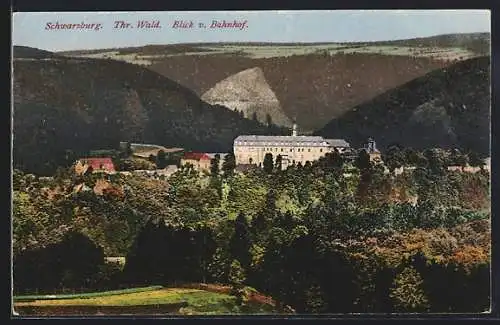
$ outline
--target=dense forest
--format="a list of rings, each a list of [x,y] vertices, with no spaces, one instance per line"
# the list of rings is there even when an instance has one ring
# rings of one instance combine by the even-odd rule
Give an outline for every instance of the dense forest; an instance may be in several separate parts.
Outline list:
[[[330,138],[345,137],[354,146],[358,146],[369,137],[374,137],[383,148],[395,142],[405,146],[423,149],[431,147],[458,148],[465,150],[473,150],[483,155],[490,155],[490,97],[490,57],[480,57],[459,62],[445,68],[435,70],[423,76],[382,94],[353,108],[341,117],[331,121],[315,134]]]
[[[475,173],[447,170],[447,162],[438,150],[414,151],[392,149],[383,157],[390,170],[416,162],[416,168],[396,174],[370,162],[364,150],[351,164],[335,152],[312,164],[293,166],[281,171],[278,159],[268,156],[263,168],[256,168],[245,173],[236,172],[230,155],[226,156],[221,172],[215,159],[210,173],[200,174],[189,167],[183,168],[167,179],[97,173],[77,176],[70,170],[59,169],[53,178],[43,178],[15,170],[13,181],[13,205],[14,293],[49,292],[55,288],[81,287],[98,289],[149,284],[164,285],[195,282],[232,284],[236,295],[243,285],[249,285],[301,313],[390,312],[480,312],[488,310],[490,290],[490,175],[485,169]],[[123,268],[104,263],[104,256],[126,256],[126,262]],[[447,159],[457,158],[463,162],[465,156],[453,155]]]

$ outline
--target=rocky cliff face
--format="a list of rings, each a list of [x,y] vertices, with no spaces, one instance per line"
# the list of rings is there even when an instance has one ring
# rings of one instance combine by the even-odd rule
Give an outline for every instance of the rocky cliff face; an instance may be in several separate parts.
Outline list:
[[[213,105],[218,104],[243,113],[245,117],[250,118],[255,114],[260,122],[265,123],[268,114],[271,118],[273,123],[283,126],[291,126],[291,121],[282,110],[278,99],[267,81],[261,68],[256,67],[239,72],[219,82],[212,88],[202,95],[201,99]]]

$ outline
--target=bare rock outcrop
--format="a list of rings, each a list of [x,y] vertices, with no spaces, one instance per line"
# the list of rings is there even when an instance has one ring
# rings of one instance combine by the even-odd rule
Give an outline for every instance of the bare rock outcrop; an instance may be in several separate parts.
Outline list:
[[[221,81],[202,95],[201,99],[213,105],[222,105],[234,110],[242,112],[246,118],[252,118],[255,112],[259,121],[266,123],[268,114],[270,116],[273,123],[282,126],[291,126],[291,120],[284,114],[279,101],[266,79],[262,69],[258,67],[255,67],[250,69],[244,70]]]

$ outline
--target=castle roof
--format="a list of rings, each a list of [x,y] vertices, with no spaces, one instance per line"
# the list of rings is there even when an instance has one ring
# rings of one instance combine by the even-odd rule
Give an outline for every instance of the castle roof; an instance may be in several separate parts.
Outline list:
[[[81,158],[80,161],[85,164],[89,165],[94,170],[104,170],[112,172],[116,171],[113,162],[111,158]]]
[[[320,136],[305,136],[301,135],[297,136],[276,136],[254,135],[239,135],[234,141],[235,145],[251,146],[254,145],[268,145],[291,146],[307,146],[311,147],[318,146],[328,146],[345,147],[349,147],[349,143],[344,140],[340,139],[325,139]]]
[[[188,152],[184,154],[183,159],[190,160],[211,160],[210,155],[209,157],[206,153],[192,152]]]
[[[342,139],[326,139],[327,143],[331,146],[336,147],[350,147],[350,144],[346,141]]]

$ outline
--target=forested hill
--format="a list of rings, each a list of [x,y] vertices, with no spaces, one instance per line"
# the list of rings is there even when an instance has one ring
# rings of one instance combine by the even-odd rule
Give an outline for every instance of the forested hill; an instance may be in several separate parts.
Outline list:
[[[369,137],[374,137],[379,147],[384,148],[392,143],[419,148],[438,146],[443,147],[457,147],[478,152],[486,156],[489,152],[490,130],[490,57],[481,57],[459,62],[447,68],[436,70],[393,90],[387,92],[366,103],[355,107],[340,118],[332,120],[316,134],[332,138],[339,137],[349,139],[352,145],[360,145]]]
[[[482,55],[490,55],[490,33],[456,33],[454,34],[445,34],[428,37],[421,37],[409,39],[386,41],[379,41],[363,43],[361,42],[357,44],[377,46],[383,46],[387,45],[400,46],[433,47],[438,48],[463,48]]]
[[[13,57],[17,59],[21,58],[38,59],[49,58],[58,57],[58,55],[52,52],[35,48],[24,46],[14,46],[13,53]]]
[[[283,131],[275,127],[269,128],[254,121],[242,118],[239,114],[224,107],[205,103],[192,91],[165,77],[142,67],[119,61],[86,58],[80,59],[59,57],[40,59],[36,54],[34,59],[14,57],[14,167],[43,174],[53,172],[57,166],[63,163],[66,149],[81,153],[91,149],[115,148],[120,141],[148,142],[166,146],[184,147],[188,150],[225,151],[231,150],[234,138],[241,134],[277,134]],[[30,53],[24,49],[22,53]]]

